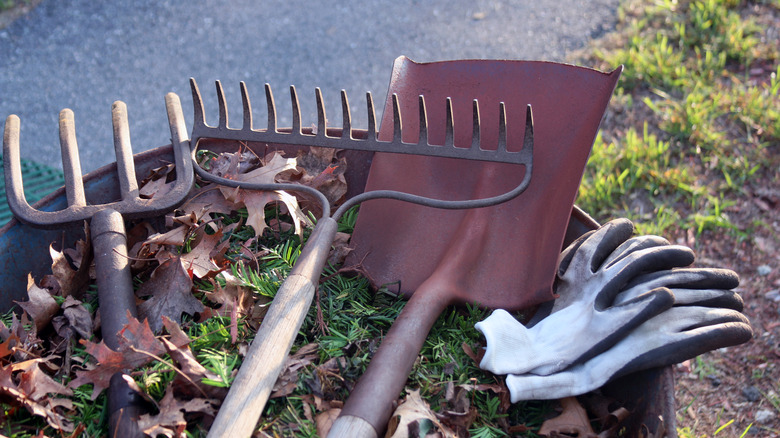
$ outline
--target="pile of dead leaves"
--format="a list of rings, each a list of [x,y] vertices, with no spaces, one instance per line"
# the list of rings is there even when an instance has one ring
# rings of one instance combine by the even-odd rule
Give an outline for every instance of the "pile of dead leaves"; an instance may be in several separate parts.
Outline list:
[[[50,428],[62,434],[80,435],[89,426],[74,419],[74,390],[90,385],[93,402],[103,393],[114,373],[135,370],[134,377],[145,373],[141,369],[153,363],[174,374],[158,402],[133,383],[147,399],[149,413],[141,417],[139,425],[147,435],[180,436],[190,421],[207,428],[230,384],[200,364],[189,345],[194,341],[182,328],[185,324],[198,324],[217,316],[229,319],[230,342],[239,354],[246,349],[251,333],[261,322],[269,297],[258,293],[235,275],[235,266],[256,270],[267,250],[260,241],[263,233],[280,235],[292,229],[302,242],[305,228],[312,225],[308,215],[320,214],[313,203],[282,191],[263,192],[221,187],[201,182],[181,208],[167,218],[167,228],[158,232],[149,221],[128,226],[128,247],[134,275],[141,285],[137,288],[138,319],[130,317],[129,323],[120,333],[120,348],[115,351],[98,341],[101,316],[96,302],[89,235],[74,248],[61,252],[51,248],[53,274],[37,281],[29,278],[27,301],[18,302],[20,313],[10,312],[10,327],[0,321],[0,401],[8,407],[0,419],[7,432],[25,432],[25,426],[7,428],[22,410],[45,420]],[[313,187],[325,193],[334,204],[342,201],[347,187],[343,175],[345,163],[330,149],[317,149],[290,159],[277,152],[259,158],[248,150],[211,157],[203,166],[220,176],[251,183],[293,182]],[[168,190],[173,167],[158,168],[142,183],[141,196],[154,197]],[[269,208],[281,212],[270,221],[265,216]],[[224,220],[237,212],[245,212],[238,221]],[[26,433],[36,436],[38,425],[32,423]],[[234,236],[240,228],[244,235]]]

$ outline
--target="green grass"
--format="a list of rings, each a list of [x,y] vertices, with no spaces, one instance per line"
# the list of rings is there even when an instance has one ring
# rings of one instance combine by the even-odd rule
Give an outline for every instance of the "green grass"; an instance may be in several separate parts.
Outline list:
[[[767,31],[761,24],[761,12],[752,6],[778,11],[778,2],[747,2],[732,0],[660,0],[655,2],[627,1],[621,5],[619,31],[595,49],[591,59],[603,69],[625,66],[611,109],[616,115],[595,143],[577,203],[601,219],[619,216],[629,217],[637,223],[639,231],[666,234],[689,230],[699,233],[709,230],[725,230],[736,236],[744,236],[749,232],[729,217],[729,212],[746,188],[762,178],[775,181],[777,145],[780,140],[780,71],[778,47],[766,39]],[[750,76],[756,67],[765,71],[756,77]]]

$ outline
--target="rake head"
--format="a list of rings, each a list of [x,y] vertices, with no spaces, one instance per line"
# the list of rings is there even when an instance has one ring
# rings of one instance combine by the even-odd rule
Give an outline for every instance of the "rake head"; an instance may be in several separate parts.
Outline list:
[[[62,210],[51,212],[38,210],[30,206],[24,195],[20,154],[20,118],[11,114],[6,120],[3,141],[4,165],[9,207],[17,218],[24,223],[44,228],[51,228],[90,219],[95,213],[109,208],[119,212],[126,218],[152,217],[169,211],[181,203],[193,185],[194,175],[188,155],[189,144],[179,99],[175,94],[170,93],[165,97],[176,167],[176,181],[174,187],[163,196],[148,199],[140,198],[130,142],[126,105],[119,100],[112,105],[112,118],[117,169],[121,200],[109,203],[88,205],[86,200],[75,134],[74,114],[69,108],[60,111],[59,126],[66,194],[68,207]]]
[[[526,113],[524,146],[520,151],[507,151],[507,123],[504,102],[500,103],[499,136],[498,147],[494,149],[482,149],[480,133],[479,101],[473,100],[472,139],[470,147],[455,147],[453,139],[454,128],[451,99],[447,99],[446,135],[443,146],[428,143],[428,120],[424,97],[419,95],[419,110],[420,126],[417,143],[404,143],[398,95],[392,95],[393,119],[393,135],[389,141],[379,140],[373,98],[369,91],[366,96],[368,121],[367,136],[363,138],[356,135],[352,127],[350,110],[346,92],[341,90],[342,114],[341,136],[329,135],[334,130],[327,123],[322,94],[319,88],[315,89],[318,120],[316,130],[309,134],[302,130],[299,102],[295,86],[290,87],[292,110],[292,128],[283,130],[278,129],[276,118],[277,111],[270,84],[265,84],[267,112],[267,127],[261,130],[254,129],[250,100],[245,83],[240,83],[243,107],[243,125],[239,130],[229,127],[227,106],[221,82],[215,81],[219,110],[218,126],[210,126],[206,124],[201,94],[195,80],[190,79],[193,98],[194,116],[191,143],[194,151],[200,138],[209,138],[313,146],[454,158],[525,165],[530,170],[532,159],[533,131],[530,104]]]

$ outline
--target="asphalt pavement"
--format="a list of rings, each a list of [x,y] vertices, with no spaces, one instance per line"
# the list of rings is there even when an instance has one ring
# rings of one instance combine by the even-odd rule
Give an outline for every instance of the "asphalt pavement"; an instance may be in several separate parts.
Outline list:
[[[132,145],[135,153],[170,143],[163,96],[172,91],[181,97],[186,121],[191,128],[192,102],[188,80],[194,76],[203,92],[209,122],[216,122],[217,112],[213,84],[218,78],[223,83],[232,116],[240,124],[239,80],[247,83],[258,120],[264,120],[263,83],[270,83],[275,91],[280,126],[291,125],[287,88],[292,84],[298,89],[304,126],[316,123],[314,87],[322,88],[328,114],[340,114],[339,90],[345,89],[350,97],[355,128],[365,128],[365,91],[372,91],[376,102],[384,100],[394,59],[402,54],[418,62],[476,58],[566,61],[568,54],[615,27],[618,0],[509,0],[505,1],[443,0],[347,1],[223,0],[160,1],[92,0],[43,0],[34,10],[0,31],[0,118],[16,113],[21,119],[21,157],[61,169],[57,115],[63,107],[74,110],[82,168],[85,173],[114,161],[110,106],[116,99],[127,103]]]

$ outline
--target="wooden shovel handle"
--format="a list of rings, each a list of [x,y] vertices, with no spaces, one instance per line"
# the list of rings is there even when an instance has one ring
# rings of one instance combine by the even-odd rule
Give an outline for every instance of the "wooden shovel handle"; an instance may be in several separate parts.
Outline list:
[[[380,347],[349,397],[339,417],[334,423],[328,434],[329,438],[346,437],[374,437],[381,436],[394,409],[394,405],[405,385],[415,361],[430,330],[440,314],[450,302],[440,296],[435,280],[429,279],[417,289],[385,337]]]
[[[284,363],[311,304],[319,278],[325,263],[337,229],[337,222],[331,218],[326,217],[319,220],[316,227],[289,275],[275,296],[253,342],[209,432],[208,437],[228,437],[233,438],[248,437],[252,434],[277,379],[283,370]]]

